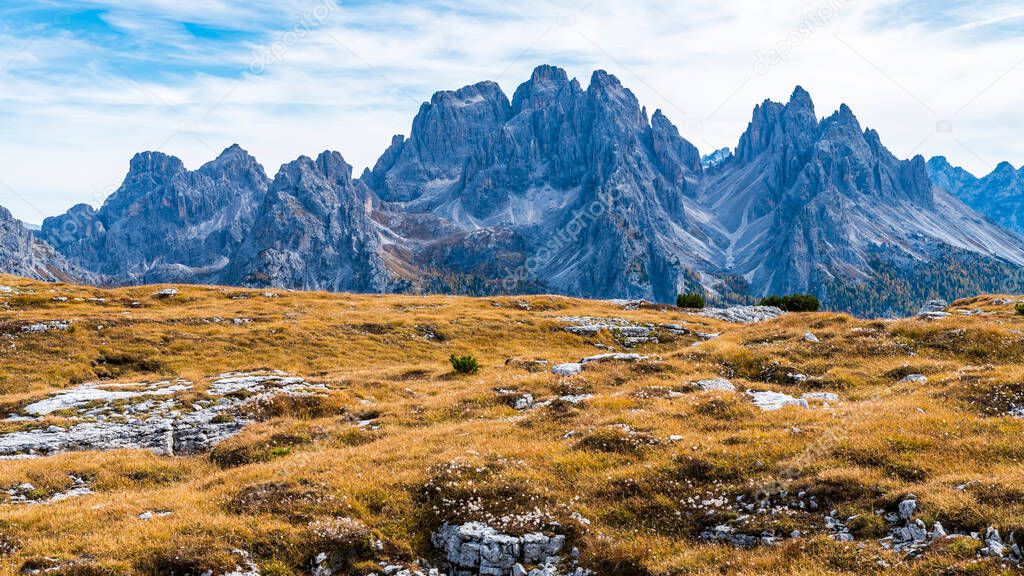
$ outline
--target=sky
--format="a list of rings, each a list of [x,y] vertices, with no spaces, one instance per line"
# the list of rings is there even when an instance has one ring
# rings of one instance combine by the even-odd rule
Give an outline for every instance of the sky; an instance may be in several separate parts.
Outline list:
[[[395,134],[407,134],[419,105],[434,93],[486,80],[497,81],[510,96],[540,63],[561,66],[586,86],[593,71],[601,68],[617,76],[651,112],[660,108],[703,153],[736,145],[755,105],[766,99],[785,101],[798,84],[810,91],[822,118],[846,102],[898,157],[941,155],[979,175],[1006,160],[1019,168],[1024,161],[1024,105],[1024,8],[1018,0],[541,0],[389,0],[4,0],[0,13],[0,201],[20,219],[36,224],[81,202],[99,206],[119,186],[135,153],[151,149],[178,156],[193,170],[235,142],[253,154],[272,176],[284,162],[330,149],[339,151],[358,172],[374,163]]]

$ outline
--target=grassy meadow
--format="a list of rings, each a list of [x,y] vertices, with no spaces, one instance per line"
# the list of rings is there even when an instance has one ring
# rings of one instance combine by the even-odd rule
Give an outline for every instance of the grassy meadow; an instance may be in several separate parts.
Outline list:
[[[791,314],[755,325],[730,324],[655,305],[631,311],[610,303],[544,296],[483,298],[343,295],[180,286],[174,298],[154,297],[160,286],[107,290],[0,278],[13,292],[0,294],[0,418],[48,395],[89,382],[153,382],[180,378],[195,383],[186,400],[198,401],[216,374],[275,369],[327,386],[329,392],[312,398],[277,398],[246,415],[255,422],[207,454],[167,457],[144,451],[82,452],[0,462],[0,576],[43,570],[56,575],[225,574],[239,564],[237,549],[249,554],[263,575],[306,575],[318,553],[334,553],[352,574],[369,574],[383,561],[407,564],[434,557],[429,534],[444,522],[482,521],[513,535],[559,526],[586,565],[598,575],[767,574],[1010,574],[1015,569],[996,560],[977,558],[981,542],[957,538],[935,544],[914,560],[880,545],[888,530],[883,514],[914,493],[924,522],[940,521],[947,531],[1024,533],[1024,420],[1007,414],[1024,403],[1024,317],[995,295],[957,302],[947,320],[863,320],[836,313]],[[624,347],[607,331],[592,337],[567,334],[562,316],[614,318],[722,334],[710,341],[658,331],[659,342],[629,350],[649,357],[641,362],[593,364],[575,378],[553,376],[549,366]],[[746,389],[837,394],[840,401],[763,413],[742,394]],[[700,533],[728,522],[749,533],[802,534],[771,546],[743,549],[701,541]],[[745,516],[733,503],[782,492],[814,496],[821,509],[812,511],[783,506]],[[33,506],[5,500],[8,489],[30,482],[41,501],[72,486],[72,477],[86,479],[93,494]],[[847,522],[855,542],[836,542],[823,520],[833,510]],[[717,377],[728,378],[741,392],[695,391],[693,381]],[[456,374],[448,360],[451,355],[473,355],[481,366],[476,374]],[[551,404],[519,411],[510,399],[526,393]],[[25,325],[69,320],[71,329],[29,333]],[[0,421],[0,434],[37,426],[39,422]],[[927,375],[927,383],[902,381],[910,374]],[[579,404],[558,398],[588,394]],[[44,424],[62,425],[60,412]]]

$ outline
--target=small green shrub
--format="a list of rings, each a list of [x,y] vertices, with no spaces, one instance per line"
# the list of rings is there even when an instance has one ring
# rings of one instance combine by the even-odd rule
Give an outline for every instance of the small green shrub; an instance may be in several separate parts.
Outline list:
[[[210,452],[209,459],[222,468],[233,468],[250,464],[268,462],[277,458],[281,458],[290,455],[294,447],[310,444],[311,439],[307,437],[284,433],[277,433],[269,437],[253,441],[242,437],[235,437],[219,444]]]
[[[889,527],[883,518],[870,512],[866,512],[855,516],[849,520],[848,526],[852,534],[861,539],[884,538],[889,532]]]
[[[462,356],[461,357],[454,354],[449,358],[454,371],[460,374],[476,374],[479,370],[479,365],[477,360],[472,355]]]
[[[692,293],[680,294],[677,297],[676,305],[681,308],[698,309],[703,309],[706,305],[706,301],[703,294],[695,292],[690,292]]]
[[[788,312],[816,312],[820,310],[821,305],[818,298],[809,294],[794,294],[783,296],[771,296],[761,299],[760,306],[771,306],[779,308]]]
[[[1024,302],[1019,302],[1021,303],[1017,303],[1015,308],[1018,315],[1024,315]]]
[[[578,449],[607,453],[639,455],[649,448],[661,444],[656,438],[647,434],[639,433],[618,428],[608,428],[593,432],[581,439],[577,445]]]

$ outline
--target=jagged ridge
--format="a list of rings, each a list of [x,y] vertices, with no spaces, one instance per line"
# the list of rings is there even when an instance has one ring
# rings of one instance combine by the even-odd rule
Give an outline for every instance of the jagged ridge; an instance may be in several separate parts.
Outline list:
[[[338,153],[300,159],[283,167],[271,184],[256,161],[236,146],[193,173],[178,160],[155,152],[136,156],[124,184],[98,212],[82,205],[44,224],[42,236],[73,261],[122,283],[173,281],[375,292],[401,290],[473,293],[550,292],[589,297],[640,297],[669,302],[680,291],[700,288],[721,299],[749,299],[769,292],[817,292],[828,304],[856,311],[875,309],[847,299],[839,286],[869,286],[883,275],[912,275],[951,250],[981,266],[1024,266],[1024,240],[989,223],[940,186],[933,186],[924,159],[898,160],[883,146],[877,131],[863,129],[847,105],[819,120],[809,93],[798,87],[787,104],[766,101],[758,106],[733,155],[721,150],[706,162],[660,110],[651,115],[614,76],[598,70],[586,88],[557,67],[542,66],[509,98],[490,81],[438,94],[420,108],[408,137],[397,136],[375,166],[356,181]],[[946,182],[971,183],[963,174],[951,174]],[[916,303],[901,301],[893,306],[903,312]]]

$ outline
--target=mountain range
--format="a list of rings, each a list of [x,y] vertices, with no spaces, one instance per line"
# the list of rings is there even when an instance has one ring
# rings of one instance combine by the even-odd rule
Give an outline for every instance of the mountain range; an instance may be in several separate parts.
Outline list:
[[[660,109],[651,115],[616,77],[598,70],[585,88],[562,69],[542,65],[509,97],[491,81],[439,93],[421,106],[408,137],[398,135],[373,167],[356,178],[338,151],[296,159],[269,178],[257,160],[236,145],[193,172],[176,158],[152,151],[134,156],[124,183],[98,210],[83,204],[45,222],[36,235],[7,218],[1,251],[3,271],[50,279],[80,278],[98,284],[193,283],[367,292],[424,292],[482,294],[546,292],[593,298],[643,298],[668,303],[680,292],[701,290],[718,302],[749,302],[771,293],[811,292],[829,308],[876,315],[906,314],[926,299],[1019,289],[1024,283],[1024,243],[1020,208],[1024,175],[1005,164],[983,180],[938,159],[898,159],[884,147],[877,131],[863,128],[848,106],[820,119],[809,94],[798,86],[787,103],[759,103],[737,146],[702,156]]]
[[[962,168],[950,165],[946,158],[940,156],[931,159],[928,163],[929,172],[935,184],[954,194],[974,209],[1005,228],[1024,235],[1024,168],[1017,170],[1008,162],[1000,163],[989,175],[979,178]]]

